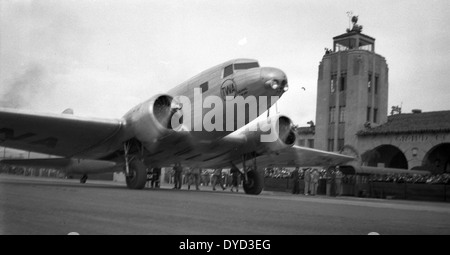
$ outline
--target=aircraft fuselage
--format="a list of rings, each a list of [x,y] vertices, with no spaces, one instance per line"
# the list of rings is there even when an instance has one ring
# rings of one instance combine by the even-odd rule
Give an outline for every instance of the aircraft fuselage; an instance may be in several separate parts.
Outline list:
[[[157,134],[159,126],[151,126],[156,120],[147,118],[147,121],[136,121],[141,111],[145,111],[149,108],[156,109],[151,100],[144,102],[142,107],[138,106],[129,112],[125,117],[128,123],[134,123],[141,131],[137,137],[147,150],[146,165],[166,165],[171,162],[193,162],[197,164],[216,164],[221,154],[228,155],[235,148],[227,147],[227,142],[214,143],[246,125],[270,108],[288,89],[287,78],[284,72],[276,68],[268,67],[260,67],[256,60],[248,59],[234,59],[209,69],[168,91],[167,95],[173,98],[171,104],[175,113],[170,120],[159,118],[163,127],[170,126],[171,132]],[[204,151],[208,151],[207,147],[213,154],[210,159]],[[165,159],[155,163],[154,158]],[[170,124],[175,119],[177,124]],[[170,113],[164,112],[164,116]]]

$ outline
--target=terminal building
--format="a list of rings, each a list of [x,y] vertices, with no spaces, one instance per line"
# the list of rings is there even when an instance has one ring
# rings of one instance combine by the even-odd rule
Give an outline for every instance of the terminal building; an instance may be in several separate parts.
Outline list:
[[[357,160],[351,164],[356,167],[365,166],[392,169],[427,170],[434,174],[450,173],[450,111],[426,112],[419,110],[414,110],[410,113],[401,113],[401,108],[392,106],[392,111],[388,112],[389,80],[389,69],[385,57],[375,52],[375,38],[369,36],[362,33],[362,27],[356,24],[357,20],[354,20],[353,28],[344,33],[333,38],[333,49],[326,50],[318,69],[316,122],[307,127],[301,127],[297,129],[299,145],[354,156]]]

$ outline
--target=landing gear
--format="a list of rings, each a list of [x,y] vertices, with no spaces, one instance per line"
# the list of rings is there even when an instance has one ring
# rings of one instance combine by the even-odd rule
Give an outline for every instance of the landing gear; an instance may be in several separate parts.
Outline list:
[[[126,184],[129,189],[142,189],[145,187],[147,180],[147,168],[143,162],[140,158],[142,158],[142,147],[141,150],[141,157],[135,157],[129,158],[129,151],[131,147],[131,143],[124,143],[125,161],[125,168]]]
[[[134,159],[129,165],[129,172],[126,176],[126,183],[128,188],[131,189],[142,189],[145,187],[147,180],[147,169],[143,162],[137,159]]]
[[[85,184],[88,178],[88,177],[85,173],[80,179],[80,183]]]
[[[264,176],[263,172],[258,170],[256,162],[256,158],[255,155],[251,155],[252,159],[252,165],[247,167],[246,162],[246,155],[244,155],[243,158],[244,180],[243,184],[243,188],[246,194],[255,195],[259,195],[262,191],[264,187]]]
[[[247,173],[247,181],[244,182],[243,187],[244,190],[246,194],[257,195],[261,193],[263,189],[264,183],[264,176],[262,172],[257,170],[253,170]]]

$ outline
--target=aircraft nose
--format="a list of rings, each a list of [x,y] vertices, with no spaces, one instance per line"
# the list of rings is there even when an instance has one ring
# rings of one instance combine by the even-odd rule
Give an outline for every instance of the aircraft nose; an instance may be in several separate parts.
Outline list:
[[[274,90],[278,92],[286,92],[288,89],[288,83],[286,74],[281,70],[276,68],[268,67],[265,67],[261,68],[261,78],[266,87],[266,88]]]

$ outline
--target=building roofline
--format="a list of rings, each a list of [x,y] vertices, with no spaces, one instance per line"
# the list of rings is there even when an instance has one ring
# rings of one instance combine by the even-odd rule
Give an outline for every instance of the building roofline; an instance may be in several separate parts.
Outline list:
[[[375,38],[372,37],[365,34],[354,31],[353,31],[346,33],[333,37],[333,40],[340,39],[353,36],[356,35],[360,35],[361,37],[375,41]]]
[[[407,113],[392,115],[388,116],[388,121],[385,123],[379,126],[358,131],[356,135],[359,136],[370,136],[381,135],[412,134],[435,133],[441,133],[450,132],[450,111],[431,111],[433,112],[411,113]]]

